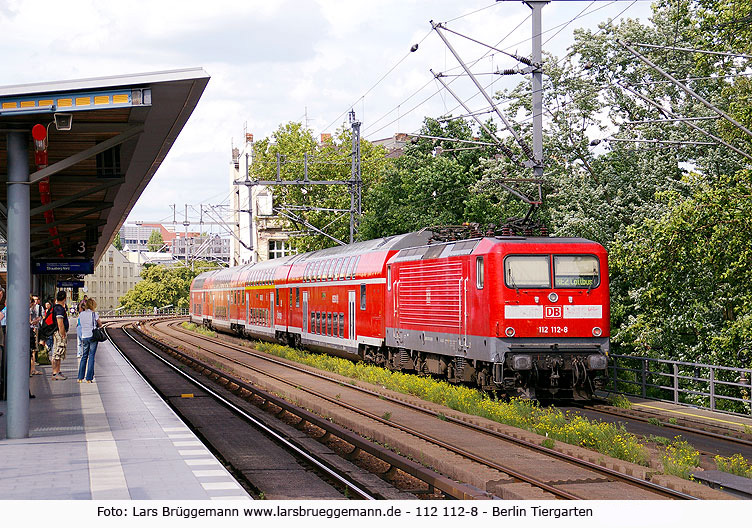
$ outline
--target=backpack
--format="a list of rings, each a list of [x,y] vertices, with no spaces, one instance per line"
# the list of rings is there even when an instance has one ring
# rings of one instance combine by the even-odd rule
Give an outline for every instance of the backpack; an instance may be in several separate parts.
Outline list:
[[[39,337],[43,339],[47,339],[57,331],[58,327],[56,319],[54,315],[54,305],[45,316],[43,320],[39,329]]]

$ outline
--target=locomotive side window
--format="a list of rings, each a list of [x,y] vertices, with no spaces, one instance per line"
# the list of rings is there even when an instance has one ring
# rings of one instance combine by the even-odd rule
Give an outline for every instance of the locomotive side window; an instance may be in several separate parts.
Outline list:
[[[387,290],[391,292],[392,276],[391,265],[387,265]]]
[[[481,256],[476,257],[476,285],[477,289],[484,289],[484,258]]]
[[[505,278],[505,283],[507,287],[515,289],[524,288],[551,288],[550,267],[549,255],[512,255],[506,257],[504,262]]]
[[[361,311],[366,309],[366,285],[361,283],[360,288],[360,307]]]
[[[295,288],[295,306],[298,307],[300,306],[300,288]]]
[[[599,263],[597,257],[590,255],[554,255],[554,287],[559,288],[584,288],[591,289],[596,287],[600,284]]]

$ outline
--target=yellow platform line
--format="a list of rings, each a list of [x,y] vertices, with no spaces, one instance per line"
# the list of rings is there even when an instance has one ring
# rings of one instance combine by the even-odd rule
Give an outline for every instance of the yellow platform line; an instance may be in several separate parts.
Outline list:
[[[633,403],[634,406],[645,407],[645,408],[654,409],[677,414],[695,417],[709,420],[741,426],[747,425],[746,424],[739,422],[730,421],[706,416],[685,412],[668,409],[661,407],[638,403]]]

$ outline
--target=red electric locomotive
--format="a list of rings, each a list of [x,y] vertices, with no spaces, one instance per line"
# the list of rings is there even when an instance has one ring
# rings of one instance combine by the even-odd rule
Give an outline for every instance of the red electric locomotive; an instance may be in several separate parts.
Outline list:
[[[603,247],[590,240],[568,238],[489,237],[430,244],[434,234],[424,231],[342,246],[231,269],[208,272],[195,278],[191,291],[191,320],[254,337],[357,358],[388,368],[423,373],[525,397],[586,399],[605,382],[609,339],[609,301],[607,256]]]

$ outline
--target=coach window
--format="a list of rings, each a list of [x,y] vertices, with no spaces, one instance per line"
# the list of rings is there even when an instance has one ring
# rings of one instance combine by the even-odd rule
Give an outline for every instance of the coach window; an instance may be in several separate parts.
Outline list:
[[[550,267],[549,255],[510,255],[504,260],[505,280],[507,287],[515,289],[524,288],[551,288]]]
[[[387,265],[387,290],[391,292],[392,278],[392,274],[391,265]]]
[[[345,324],[344,317],[344,313],[340,311],[339,316],[339,333],[340,337],[344,337],[344,322]]]
[[[292,307],[293,303],[293,290],[294,289],[290,288],[289,293],[289,306]]]
[[[335,267],[333,273],[333,278],[336,280],[340,275],[340,271],[342,267],[344,260],[343,258],[338,258],[340,259],[337,259]]]
[[[275,297],[276,305],[277,307],[281,307],[281,302],[280,297],[279,290],[275,290]]]
[[[314,312],[310,312],[310,331],[311,333],[315,333],[315,316]]]
[[[484,258],[481,256],[476,257],[476,285],[477,289],[484,289]]]
[[[295,306],[298,307],[300,306],[300,290],[299,288],[295,288]]]
[[[345,257],[339,273],[339,278],[341,279],[345,279],[346,277],[346,273],[347,269],[350,259],[350,257]]]
[[[360,288],[360,307],[361,311],[366,309],[366,285],[361,283]]]
[[[325,280],[329,280],[333,278],[333,269],[336,263],[336,259],[330,259],[327,264],[326,268],[325,277],[324,275]]]

